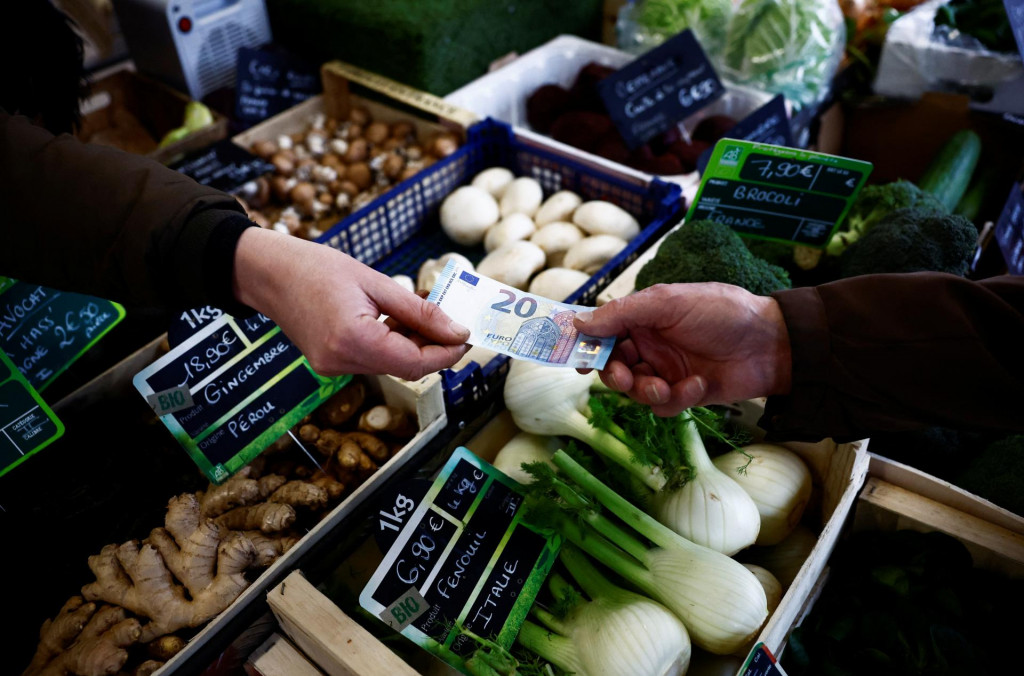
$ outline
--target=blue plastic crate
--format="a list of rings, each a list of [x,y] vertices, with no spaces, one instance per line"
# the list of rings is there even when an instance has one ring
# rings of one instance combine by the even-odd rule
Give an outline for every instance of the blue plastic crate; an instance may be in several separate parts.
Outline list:
[[[485,168],[504,165],[518,176],[531,176],[540,182],[546,196],[560,190],[571,190],[586,200],[600,199],[613,202],[632,214],[644,227],[629,245],[565,301],[582,305],[594,305],[598,294],[642,253],[685,214],[681,186],[655,178],[646,181],[594,167],[558,151],[518,137],[508,124],[489,118],[467,129],[466,143],[452,155],[428,167],[344,219],[316,240],[342,251],[388,275],[405,274],[415,279],[421,262],[450,251],[460,252],[476,264],[484,255],[482,248],[455,245],[442,231],[439,220],[439,208],[445,197]],[[447,368],[442,374],[448,419],[465,424],[502,389],[510,358],[499,356],[480,366],[474,362],[457,372]]]

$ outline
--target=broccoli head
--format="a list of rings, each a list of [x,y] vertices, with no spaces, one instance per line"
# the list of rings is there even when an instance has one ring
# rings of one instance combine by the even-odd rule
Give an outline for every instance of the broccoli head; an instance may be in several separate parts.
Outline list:
[[[911,208],[895,211],[884,218],[845,250],[840,258],[841,276],[845,278],[866,274],[929,271],[945,272],[964,276],[975,251],[978,232],[976,226],[969,220],[961,216],[944,212]]]
[[[900,179],[886,184],[866,186],[860,193],[854,202],[840,227],[830,240],[826,249],[828,255],[838,256],[851,244],[873,228],[877,223],[894,211],[910,208],[943,212],[947,211],[942,203],[934,196],[925,192],[912,182]]]
[[[640,269],[636,281],[636,289],[642,289],[659,283],[720,282],[740,286],[757,295],[768,295],[775,291],[792,287],[787,271],[752,254],[740,236],[726,225],[711,220],[700,220],[687,223],[668,235],[659,247],[655,256]]]

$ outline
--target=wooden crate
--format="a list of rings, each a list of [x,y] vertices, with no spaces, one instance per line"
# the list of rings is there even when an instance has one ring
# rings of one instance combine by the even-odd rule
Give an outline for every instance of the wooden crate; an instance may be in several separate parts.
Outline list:
[[[83,119],[77,137],[85,142],[112,145],[133,153],[145,155],[164,164],[168,164],[190,153],[225,138],[228,132],[228,119],[212,109],[213,122],[182,139],[161,148],[158,144],[165,134],[183,125],[185,108],[191,99],[187,95],[127,67],[119,67],[102,75],[90,84],[90,97],[83,102]]]
[[[322,676],[322,672],[300,651],[285,637],[275,632],[251,654],[246,661],[244,669],[248,676]]]
[[[789,630],[802,615],[806,601],[818,583],[863,484],[868,469],[867,440],[841,444],[825,440],[820,442],[784,444],[807,461],[815,484],[816,504],[808,512],[805,522],[819,532],[818,541],[786,592],[778,608],[768,619],[757,639],[774,653],[783,646]],[[373,671],[376,658],[394,659],[394,654],[349,617],[321,591],[302,576],[301,571],[295,571],[268,594],[268,604],[280,623],[281,629],[296,645],[316,660],[319,667],[329,674],[424,673],[433,676],[457,676],[458,672],[422,650],[423,660],[410,672],[404,663],[393,672]],[[501,411],[464,445],[484,460],[491,461],[518,429],[507,411]],[[382,558],[376,544],[371,539],[351,557],[347,572],[349,589],[358,595]],[[763,399],[737,404],[736,414],[742,425],[757,420],[763,408]]]

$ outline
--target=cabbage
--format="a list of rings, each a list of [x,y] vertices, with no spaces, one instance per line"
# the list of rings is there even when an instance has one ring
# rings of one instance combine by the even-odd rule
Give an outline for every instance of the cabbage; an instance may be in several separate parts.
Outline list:
[[[740,0],[732,13],[726,33],[719,75],[734,82],[751,86],[777,94],[781,93],[797,107],[815,104],[824,99],[838,65],[845,37],[845,30],[842,14],[835,0]]]
[[[635,24],[634,35],[628,36],[635,42],[645,42],[648,48],[676,35],[686,29],[691,29],[705,52],[712,60],[719,54],[724,43],[732,2],[728,0],[645,0],[623,7],[624,13],[628,13],[628,19]]]

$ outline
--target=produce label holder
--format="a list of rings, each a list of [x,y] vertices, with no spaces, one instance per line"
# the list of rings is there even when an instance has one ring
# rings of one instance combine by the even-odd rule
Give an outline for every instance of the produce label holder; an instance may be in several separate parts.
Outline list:
[[[725,88],[691,30],[687,29],[635,59],[601,81],[598,87],[608,112],[630,150],[636,148],[724,95]]]
[[[1024,182],[1018,182],[1013,185],[995,227],[995,236],[1009,272],[1016,275],[1024,274]]]
[[[741,120],[723,135],[723,138],[731,138],[772,145],[790,147],[794,146],[792,130],[784,96],[779,94]],[[698,159],[697,170],[702,175],[714,150],[713,146],[704,151]]]
[[[743,236],[821,248],[825,246],[846,214],[873,167],[872,163],[809,151],[725,138],[717,142],[685,221],[708,219],[724,223]]]
[[[518,484],[462,446],[451,456],[406,522],[394,543],[360,595],[360,605],[417,644],[468,675],[464,661],[480,646],[476,636],[510,649],[520,627],[558,554],[560,537],[544,537],[523,522],[522,497]]]
[[[165,355],[136,374],[132,383],[210,481],[220,484],[255,457],[329,397],[347,384],[352,376],[326,378],[315,373],[302,355],[277,326],[261,315],[240,320],[226,314],[205,326]]]
[[[10,471],[31,456],[62,436],[64,432],[64,426],[34,388],[30,384],[4,352],[0,349],[0,477]]]
[[[120,304],[91,296],[57,290],[0,276],[0,347],[37,391],[43,391],[125,317],[125,309]]]

